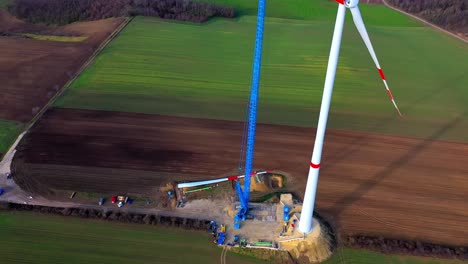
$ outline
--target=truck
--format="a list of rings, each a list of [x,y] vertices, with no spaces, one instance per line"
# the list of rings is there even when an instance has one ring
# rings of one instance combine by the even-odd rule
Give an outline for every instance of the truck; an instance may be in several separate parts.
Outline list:
[[[224,232],[220,232],[219,234],[218,232],[218,237],[217,244],[220,245],[224,245],[225,239],[225,234]]]
[[[124,204],[128,202],[129,197],[123,195],[119,195],[118,197],[117,195],[118,206],[119,208],[124,206]]]
[[[226,226],[223,224],[222,224],[219,229],[217,242],[218,245],[224,245],[225,241],[226,230]]]

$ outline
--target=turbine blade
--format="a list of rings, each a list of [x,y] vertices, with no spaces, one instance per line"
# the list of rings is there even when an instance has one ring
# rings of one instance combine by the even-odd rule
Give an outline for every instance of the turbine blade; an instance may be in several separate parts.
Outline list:
[[[362,18],[359,8],[356,6],[357,7],[350,8],[352,15],[354,23],[366,46],[377,68],[382,80],[384,84],[388,95],[396,110],[400,117],[402,115],[396,103],[387,83],[382,68],[381,68],[369,37],[363,21]]]

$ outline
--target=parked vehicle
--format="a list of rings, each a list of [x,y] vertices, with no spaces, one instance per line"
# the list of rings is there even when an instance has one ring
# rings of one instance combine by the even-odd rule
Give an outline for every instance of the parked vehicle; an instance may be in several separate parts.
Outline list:
[[[218,232],[218,237],[217,244],[220,245],[224,245],[225,239],[225,233],[223,232],[219,233]]]
[[[124,204],[123,200],[122,202],[121,200],[118,204],[118,206],[119,208],[123,206]]]
[[[105,199],[101,197],[99,200],[99,205],[103,205],[105,201]]]
[[[4,192],[4,189],[0,188],[0,194],[1,196]]]
[[[117,196],[113,196],[111,199],[111,203],[114,204],[117,200]]]

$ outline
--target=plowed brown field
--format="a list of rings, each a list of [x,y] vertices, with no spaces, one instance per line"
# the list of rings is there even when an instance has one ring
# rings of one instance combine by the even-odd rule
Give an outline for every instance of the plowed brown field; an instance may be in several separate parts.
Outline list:
[[[29,121],[39,109],[43,107],[49,100],[71,77],[90,56],[103,40],[109,35],[123,22],[123,18],[114,18],[98,21],[74,23],[66,26],[50,28],[44,26],[28,24],[14,18],[4,11],[0,10],[0,33],[5,33],[9,36],[0,36],[0,92],[1,96],[0,107],[0,118],[24,122]],[[29,39],[18,36],[18,33],[32,33],[58,35],[70,35],[89,36],[84,42],[60,42]]]
[[[236,171],[243,124],[238,122],[185,118],[129,113],[63,109],[51,109],[32,130],[21,145],[15,163],[32,169],[28,179],[56,189],[109,192],[125,192],[132,191],[149,194],[160,184],[173,179],[188,180],[213,178]],[[329,130],[327,134],[317,198],[317,210],[331,216],[343,234],[362,233],[409,239],[421,239],[447,244],[468,245],[468,164],[468,144],[435,141],[344,131]],[[289,188],[301,195],[304,190],[314,136],[314,129],[259,124],[258,129],[255,159],[255,168],[260,169],[276,169],[286,172],[290,177],[288,181]],[[446,126],[454,124],[455,120]]]

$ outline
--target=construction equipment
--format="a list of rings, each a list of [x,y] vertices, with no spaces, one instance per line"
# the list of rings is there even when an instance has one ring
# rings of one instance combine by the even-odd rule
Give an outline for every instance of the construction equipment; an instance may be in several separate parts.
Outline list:
[[[185,202],[182,200],[181,200],[177,202],[176,208],[183,207],[185,206]]]
[[[270,241],[257,241],[259,242],[255,242],[254,245],[254,246],[267,247],[272,247],[273,245],[274,244]]]
[[[223,224],[221,224],[218,231],[217,236],[217,244],[220,245],[224,245],[225,241],[226,231],[226,226]],[[217,224],[213,221],[211,222],[214,222],[214,226],[215,225]]]
[[[120,196],[114,196],[111,198],[111,202],[113,203],[118,202],[117,206],[119,207],[119,208],[124,206],[124,204],[128,202],[129,197],[122,195],[118,195]]]
[[[248,110],[248,123],[245,124],[243,138],[241,145],[240,159],[239,166],[239,170],[242,171],[241,165],[244,158],[244,148],[245,150],[245,165],[244,170],[246,176],[251,175],[253,162],[256,126],[257,109],[260,78],[260,73],[262,50],[264,25],[265,9],[265,0],[259,0],[258,5],[257,23],[254,55],[253,70],[251,88]],[[250,197],[250,177],[245,177],[243,191],[240,185],[240,181],[237,180],[236,189],[241,205],[241,206],[234,219],[234,228],[239,229],[240,227],[240,221],[244,221],[246,219],[246,215],[248,211],[248,204]]]
[[[241,238],[243,239],[240,239],[239,246],[242,247],[246,247],[247,245],[247,240],[245,238]]]
[[[283,220],[287,222],[287,220],[288,222],[290,218],[289,214],[290,210],[289,206],[285,205],[283,209]]]
[[[208,230],[209,232],[213,234],[214,233],[215,233],[217,229],[217,225],[215,221],[210,221],[210,226]]]
[[[224,245],[225,239],[225,233],[218,233],[218,237],[217,242],[218,245]]]

